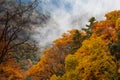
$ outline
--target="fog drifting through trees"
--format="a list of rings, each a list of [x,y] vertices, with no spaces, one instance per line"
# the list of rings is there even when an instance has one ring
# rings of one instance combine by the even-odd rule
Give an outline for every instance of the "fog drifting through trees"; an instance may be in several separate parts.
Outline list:
[[[39,42],[40,45],[45,46],[48,44],[51,44],[52,41],[57,38],[61,36],[61,34],[65,32],[66,31],[73,29],[79,29],[83,27],[88,23],[88,19],[94,16],[97,20],[101,20],[105,18],[104,15],[106,13],[113,10],[117,10],[120,9],[120,4],[119,6],[120,0],[89,0],[38,0],[42,3],[39,3],[38,8],[38,10],[43,12],[45,14],[49,14],[51,16],[49,21],[43,25],[45,27],[43,28],[36,28],[35,33],[36,34],[32,36],[35,40]],[[113,3],[114,1],[114,5]]]

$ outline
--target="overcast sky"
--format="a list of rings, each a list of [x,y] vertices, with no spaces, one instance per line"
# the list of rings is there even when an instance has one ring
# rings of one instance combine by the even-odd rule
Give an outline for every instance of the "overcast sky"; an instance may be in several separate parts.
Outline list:
[[[51,17],[50,21],[46,24],[45,23],[45,28],[40,28],[38,29],[37,27],[36,32],[40,33],[38,34],[37,34],[33,37],[38,41],[39,41],[40,44],[43,45],[53,41],[55,39],[59,37],[60,37],[61,34],[69,30],[74,28],[76,29],[80,29],[81,27],[85,27],[85,24],[87,24],[89,18],[94,16],[98,20],[100,20],[105,19],[104,14],[110,11],[117,10],[119,10],[120,8],[120,0],[39,0],[43,2],[41,3],[40,3],[38,7],[42,7],[43,8],[39,10],[42,10],[44,13],[49,12],[51,16]],[[43,35],[40,35],[41,34]]]

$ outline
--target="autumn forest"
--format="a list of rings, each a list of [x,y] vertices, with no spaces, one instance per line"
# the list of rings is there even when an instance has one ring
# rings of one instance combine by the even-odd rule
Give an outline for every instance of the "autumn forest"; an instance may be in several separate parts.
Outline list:
[[[68,32],[63,33],[61,37],[54,40],[51,45],[49,45],[42,50],[39,49],[41,48],[38,44],[31,36],[34,32],[34,29],[37,27],[32,25],[39,25],[41,26],[49,21],[50,18],[50,14],[44,14],[37,11],[38,1],[39,0],[35,0],[29,3],[22,2],[21,0],[0,0],[0,80],[120,80],[120,10],[116,10],[110,11],[105,14],[105,19],[101,20],[96,20],[96,18],[91,16],[92,17],[88,19],[88,23],[85,27],[77,29],[73,29],[66,31]]]

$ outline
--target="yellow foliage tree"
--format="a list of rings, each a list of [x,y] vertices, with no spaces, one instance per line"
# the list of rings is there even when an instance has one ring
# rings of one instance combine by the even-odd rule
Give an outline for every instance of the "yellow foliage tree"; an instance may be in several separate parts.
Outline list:
[[[106,19],[112,21],[116,21],[119,17],[120,19],[120,10],[113,10],[115,11],[111,11],[106,14],[105,15]]]
[[[83,46],[78,50],[79,51],[75,53],[78,60],[79,60],[79,64],[77,68],[76,67],[76,71],[79,71],[81,78],[85,80],[90,79],[88,80],[93,80],[98,79],[96,80],[101,80],[105,79],[106,80],[110,80],[114,79],[116,80],[117,72],[117,65],[113,56],[111,56],[105,42],[99,37],[94,37],[93,35],[90,39],[83,42]]]
[[[111,56],[105,43],[100,37],[93,36],[91,37],[90,38],[90,39],[84,41],[81,48],[79,48],[79,49],[76,53],[72,55],[68,55],[66,58],[65,67],[66,65],[66,72],[59,80],[88,80],[111,80],[115,79],[115,80],[117,79],[116,75],[117,77],[117,66],[113,56]],[[57,76],[52,76],[51,80],[55,80],[53,79]]]
[[[68,55],[65,60],[65,67],[66,71],[70,71],[75,69],[78,64],[78,59],[77,61],[76,56],[72,55]]]
[[[116,21],[116,29],[119,30],[120,28],[120,19],[119,17]]]

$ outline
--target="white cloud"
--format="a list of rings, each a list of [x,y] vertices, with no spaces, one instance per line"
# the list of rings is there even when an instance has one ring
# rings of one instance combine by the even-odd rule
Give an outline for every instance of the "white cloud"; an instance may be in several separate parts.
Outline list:
[[[35,34],[34,38],[38,40],[40,44],[44,44],[43,45],[48,43],[59,37],[60,37],[60,35],[64,32],[73,28],[79,28],[84,27],[87,22],[88,19],[93,16],[97,18],[97,20],[103,19],[104,18],[104,14],[112,10],[116,10],[120,9],[120,0],[57,0],[60,2],[60,6],[58,7],[56,7],[51,1],[53,0],[47,0],[47,2],[45,2],[45,0],[43,0],[44,2],[45,3],[40,6],[42,6],[44,11],[46,12],[46,11],[51,13],[51,17],[50,21],[46,24],[44,26],[46,27],[42,28],[37,28],[35,32],[39,32],[41,34]],[[67,10],[66,9],[65,3],[66,5],[66,3],[70,3],[68,4],[71,5],[71,9],[69,11]],[[42,34],[42,38],[41,36]]]

